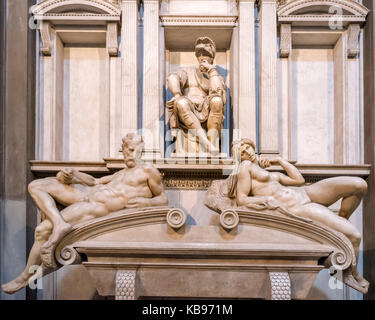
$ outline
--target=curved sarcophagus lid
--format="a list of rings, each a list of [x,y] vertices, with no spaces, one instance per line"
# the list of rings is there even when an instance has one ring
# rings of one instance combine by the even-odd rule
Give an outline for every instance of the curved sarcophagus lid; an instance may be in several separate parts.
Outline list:
[[[191,216],[176,208],[162,207],[134,210],[126,210],[75,226],[72,232],[61,241],[54,252],[59,265],[83,263],[89,271],[97,285],[98,292],[105,296],[115,296],[116,271],[121,270],[132,270],[136,272],[138,281],[143,284],[139,286],[143,291],[137,295],[147,296],[194,297],[213,297],[205,288],[215,282],[215,296],[224,297],[241,297],[264,298],[267,291],[254,284],[271,271],[288,272],[292,283],[292,298],[302,299],[306,297],[315,279],[317,273],[325,267],[335,266],[335,270],[345,270],[356,264],[353,248],[349,240],[341,234],[322,225],[292,218],[279,213],[270,211],[232,210],[238,217],[238,227],[227,230],[220,225],[219,215],[213,213],[210,223],[206,225],[196,224]],[[240,290],[225,286],[226,281],[234,281],[243,282],[245,275],[253,280],[251,286],[259,287],[259,291],[255,292],[245,287]],[[98,280],[103,273],[112,280],[107,283]],[[163,284],[155,287],[155,278],[160,279]]]

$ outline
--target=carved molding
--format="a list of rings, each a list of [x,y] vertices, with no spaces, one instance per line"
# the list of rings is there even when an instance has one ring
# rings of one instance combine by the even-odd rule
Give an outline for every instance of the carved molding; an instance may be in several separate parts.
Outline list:
[[[238,208],[234,209],[239,217],[239,222],[242,224],[268,228],[294,234],[321,244],[328,245],[331,249],[329,259],[327,259],[326,267],[333,266],[337,269],[345,270],[356,264],[355,254],[351,242],[342,234],[318,222],[308,222],[301,219],[292,218],[278,212],[266,210],[260,212]],[[79,224],[74,227],[73,231],[63,238],[56,248],[56,257],[67,256],[63,259],[58,260],[65,264],[74,263],[78,260],[73,259],[74,254],[70,254],[66,255],[67,250],[71,253],[70,247],[79,252],[83,252],[81,249],[85,241],[116,230],[139,227],[147,225],[167,223],[167,214],[173,210],[181,210],[167,207],[158,207],[133,210],[125,210],[111,214],[107,216]],[[277,250],[271,254],[278,255]],[[156,250],[162,250],[159,248],[152,248]],[[99,250],[105,250],[105,246]],[[233,254],[239,254],[239,252],[233,252]],[[131,245],[126,242],[126,246]]]
[[[136,271],[134,270],[128,270],[124,271],[118,271],[116,275],[116,283],[115,296],[116,300],[135,300],[136,298]]]
[[[167,223],[167,214],[172,210],[181,210],[168,207],[151,207],[151,208],[123,210],[103,217],[79,224],[74,226],[72,231],[56,246],[55,254],[57,261],[62,265],[67,265],[76,263],[77,259],[73,259],[74,253],[70,250],[72,244],[78,241],[82,241],[110,231],[114,229],[128,228],[146,225]]]
[[[291,300],[291,283],[289,275],[287,272],[270,272],[269,275],[271,283],[271,299],[274,300]]]
[[[326,262],[326,267],[334,266],[336,269],[345,270],[356,264],[356,260],[354,250],[352,245],[348,238],[339,232],[318,222],[308,222],[301,219],[297,219],[286,216],[278,212],[262,211],[262,214],[252,210],[238,208],[236,211],[240,218],[240,223],[263,226],[291,232],[318,242],[329,245],[335,248],[334,252],[329,257]]]
[[[358,47],[358,40],[360,32],[360,25],[358,24],[350,24],[348,28],[348,50],[347,55],[348,53],[348,58],[354,58],[359,54],[360,50]]]
[[[110,56],[118,56],[119,47],[118,42],[118,27],[117,23],[113,22],[111,22],[107,24],[107,49]]]
[[[281,24],[280,29],[280,57],[283,58],[288,58],[291,52],[292,48],[292,41],[291,24]]]
[[[237,16],[173,16],[169,16],[165,15],[160,17],[161,22],[163,27],[185,27],[200,26],[202,27],[207,26],[224,27],[228,27],[232,28],[237,26]]]
[[[51,30],[50,23],[48,22],[43,21],[40,26],[40,32],[42,43],[40,50],[44,56],[51,56],[52,47],[51,34]]]

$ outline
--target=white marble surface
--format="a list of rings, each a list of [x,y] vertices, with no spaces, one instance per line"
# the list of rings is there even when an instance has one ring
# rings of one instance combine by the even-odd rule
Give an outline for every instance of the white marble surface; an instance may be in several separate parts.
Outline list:
[[[292,53],[292,110],[291,114],[292,146],[292,152],[296,160],[300,163],[305,163],[328,164],[333,163],[334,148],[333,144],[334,124],[334,95],[333,78],[334,74],[333,61],[333,49],[294,49]]]
[[[109,142],[107,138],[109,131],[109,111],[107,99],[106,84],[107,53],[105,48],[78,48],[73,47],[64,49],[64,119],[63,117],[64,133],[63,160],[75,161],[93,161],[100,160],[108,155],[107,149]]]

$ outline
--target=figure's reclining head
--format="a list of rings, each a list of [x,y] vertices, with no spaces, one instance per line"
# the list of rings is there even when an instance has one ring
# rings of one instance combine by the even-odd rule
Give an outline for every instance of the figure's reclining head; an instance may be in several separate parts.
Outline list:
[[[124,156],[124,161],[127,167],[131,168],[136,166],[136,162],[140,160],[144,146],[143,138],[139,135],[134,133],[128,133],[122,140],[122,152]]]
[[[243,139],[235,141],[233,141],[232,146],[232,154],[234,161],[239,162],[239,163],[245,160],[248,160],[252,162],[257,162],[258,160],[256,153],[256,148],[255,144],[252,140],[247,138],[243,138]]]

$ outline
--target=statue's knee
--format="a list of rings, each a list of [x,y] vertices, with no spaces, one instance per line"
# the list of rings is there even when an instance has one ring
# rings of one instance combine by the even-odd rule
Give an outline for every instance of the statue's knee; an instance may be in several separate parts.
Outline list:
[[[351,241],[353,245],[359,246],[359,245],[361,242],[361,238],[362,238],[360,233],[358,232],[360,231],[354,230],[349,234],[351,235],[348,235],[349,240]]]
[[[191,111],[190,108],[189,101],[185,98],[181,98],[177,101],[176,105],[177,109],[180,114],[183,113],[181,114],[187,113]]]
[[[357,193],[364,194],[367,192],[368,185],[367,185],[366,181],[361,178],[356,178],[354,185],[357,192]]]
[[[35,232],[35,240],[38,241],[47,241],[52,231],[52,225],[45,223],[43,223],[36,227]]]
[[[36,180],[32,182],[28,185],[28,191],[31,195],[32,194],[39,189],[40,184],[39,180]]]
[[[223,110],[223,102],[221,97],[215,96],[216,97],[212,97],[210,101],[210,108],[212,112],[217,113],[221,113]]]
[[[31,195],[36,192],[41,190],[46,189],[47,183],[49,183],[49,180],[45,179],[39,179],[32,182],[28,185],[28,190]]]

